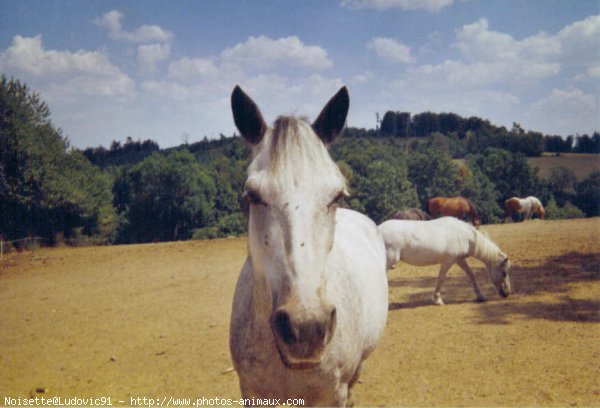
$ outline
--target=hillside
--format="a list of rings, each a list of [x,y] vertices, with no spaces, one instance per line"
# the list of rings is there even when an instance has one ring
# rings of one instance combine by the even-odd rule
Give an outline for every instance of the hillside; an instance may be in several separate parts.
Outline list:
[[[600,155],[595,154],[575,153],[562,153],[559,155],[551,153],[546,153],[539,157],[531,157],[526,160],[532,168],[539,168],[539,174],[543,179],[548,179],[551,173],[552,169],[563,166],[572,171],[576,177],[577,181],[581,181],[589,176],[591,173],[600,171]]]

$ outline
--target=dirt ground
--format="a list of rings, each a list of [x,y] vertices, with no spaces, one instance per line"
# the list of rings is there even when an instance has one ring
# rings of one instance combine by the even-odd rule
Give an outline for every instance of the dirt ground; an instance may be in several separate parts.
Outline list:
[[[70,397],[111,397],[114,406],[132,405],[130,398],[240,398],[236,374],[229,370],[228,327],[234,285],[246,253],[246,239],[237,239],[126,246],[45,249],[5,255],[0,266],[0,405],[5,404],[5,397],[53,396]],[[568,221],[529,221],[517,224],[482,226],[513,260],[512,281],[517,292],[505,300],[496,295],[480,261],[470,260],[488,302],[478,304],[463,271],[453,266],[442,292],[446,306],[434,306],[429,302],[437,276],[437,267],[416,268],[403,265],[389,272],[390,308],[386,330],[379,346],[367,361],[353,395],[356,406],[538,406],[543,407],[600,406],[600,218]]]

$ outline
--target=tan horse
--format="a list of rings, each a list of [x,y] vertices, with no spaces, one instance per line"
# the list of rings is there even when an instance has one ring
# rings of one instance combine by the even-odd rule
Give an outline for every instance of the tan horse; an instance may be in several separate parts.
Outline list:
[[[513,197],[505,201],[505,223],[510,222],[512,219],[513,214],[523,214],[523,220],[527,220],[531,219],[533,215],[537,214],[540,219],[544,219],[545,214],[545,210],[540,200],[532,195],[526,198]]]
[[[428,211],[432,218],[438,218],[442,216],[451,216],[460,219],[464,221],[468,215],[472,224],[477,228],[480,224],[480,218],[475,207],[471,201],[464,197],[458,196],[456,197],[437,197],[431,198],[428,202]]]

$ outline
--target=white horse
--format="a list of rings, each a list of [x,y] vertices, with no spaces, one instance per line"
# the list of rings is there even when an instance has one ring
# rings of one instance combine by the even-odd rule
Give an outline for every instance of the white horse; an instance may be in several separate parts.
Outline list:
[[[230,348],[243,399],[271,399],[303,398],[306,405],[343,406],[347,404],[351,387],[357,381],[362,362],[374,349],[384,331],[388,307],[385,246],[375,224],[362,214],[336,206],[346,194],[345,179],[325,148],[343,130],[349,105],[349,97],[345,86],[330,100],[312,125],[297,117],[278,117],[272,129],[267,127],[257,106],[238,86],[232,93],[232,111],[237,128],[254,149],[244,193],[249,208],[248,243],[249,254],[240,274],[234,296],[230,328]]]
[[[472,226],[453,217],[445,217],[434,220],[428,221],[390,220],[383,223],[378,227],[383,236],[386,248],[388,269],[392,269],[399,260],[414,266],[425,266],[441,264],[437,284],[434,291],[433,298],[434,303],[444,305],[440,291],[447,273],[451,266],[456,263],[464,270],[471,281],[478,301],[485,301],[484,297],[480,290],[473,273],[465,259],[469,257],[475,257],[486,265],[491,281],[503,297],[507,297],[511,292],[511,284],[509,275],[510,263],[508,256],[493,242],[482,233]]]
[[[513,214],[520,213],[524,214],[522,219],[527,220],[531,219],[533,214],[537,214],[540,219],[544,219],[545,214],[545,210],[540,200],[534,196],[529,196],[525,198],[513,197],[505,201],[505,223],[510,222]]]

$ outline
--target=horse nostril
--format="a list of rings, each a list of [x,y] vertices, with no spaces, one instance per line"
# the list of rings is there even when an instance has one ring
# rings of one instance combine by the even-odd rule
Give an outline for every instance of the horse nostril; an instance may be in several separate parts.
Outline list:
[[[274,315],[273,323],[274,329],[279,336],[283,342],[289,345],[296,343],[298,340],[298,334],[294,327],[289,315],[285,310],[277,310]]]

